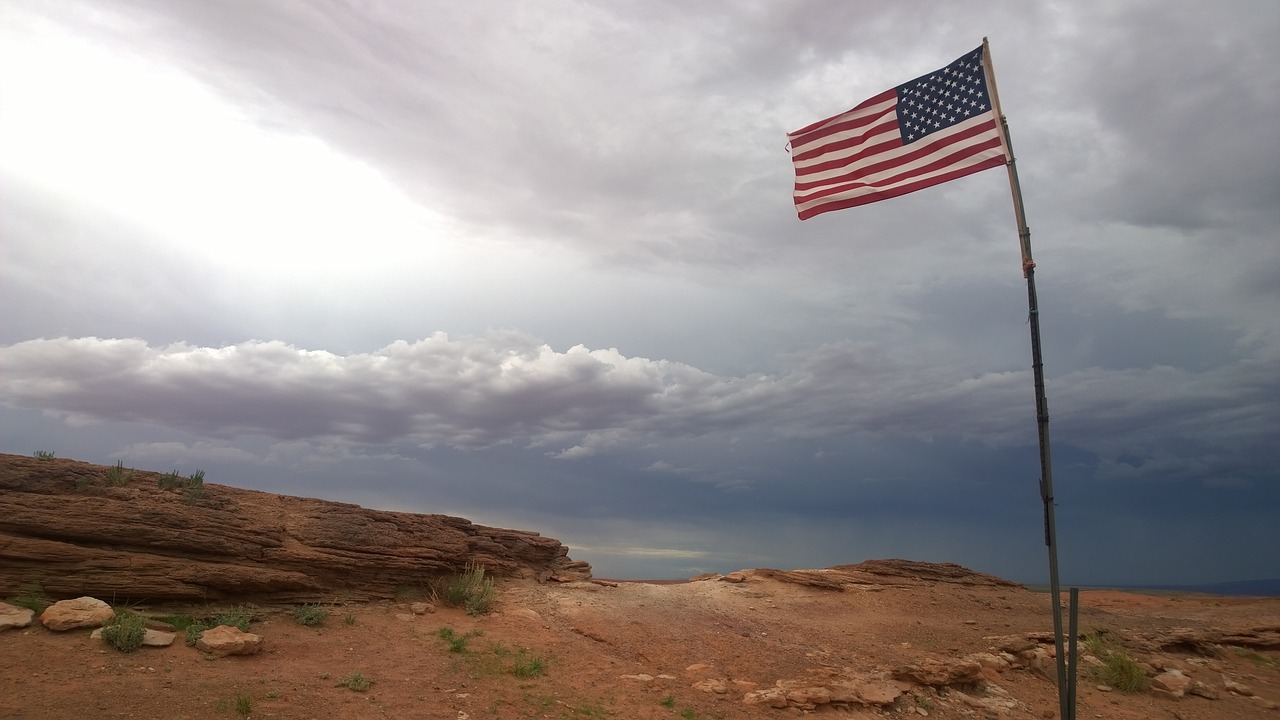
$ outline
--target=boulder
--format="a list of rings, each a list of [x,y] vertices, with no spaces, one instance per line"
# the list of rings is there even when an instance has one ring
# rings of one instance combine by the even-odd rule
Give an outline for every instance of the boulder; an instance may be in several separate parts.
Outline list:
[[[75,461],[0,454],[0,587],[18,587],[38,575],[47,594],[63,598],[90,595],[157,602],[252,602],[297,603],[337,597],[357,601],[392,598],[403,585],[426,585],[439,576],[463,571],[468,563],[477,563],[496,577],[590,579],[590,565],[571,560],[564,544],[536,533],[481,526],[459,517],[372,510],[345,503],[272,494],[207,483],[198,495],[158,487],[159,473],[135,470],[126,486],[113,486],[106,479],[109,468]]]
[[[22,628],[27,627],[31,624],[34,614],[33,610],[0,602],[0,631],[12,628]]]
[[[46,608],[40,616],[41,623],[48,629],[54,631],[63,631],[87,627],[99,627],[114,615],[113,609],[105,602],[92,597],[85,596],[73,599],[58,601]]]
[[[244,632],[232,626],[222,625],[203,632],[195,644],[198,649],[218,656],[237,655],[250,655],[258,653],[263,648],[263,638],[256,634]]]

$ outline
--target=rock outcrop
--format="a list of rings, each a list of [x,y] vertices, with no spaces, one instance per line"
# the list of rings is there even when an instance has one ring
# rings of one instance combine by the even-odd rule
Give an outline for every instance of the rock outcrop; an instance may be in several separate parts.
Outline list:
[[[160,487],[162,474],[136,470],[109,482],[110,468],[64,459],[38,459],[0,453],[0,597],[34,581],[54,599],[90,595],[120,600],[297,602],[328,598],[359,600],[391,597],[398,587],[414,586],[477,562],[498,577],[590,578],[590,566],[568,558],[568,549],[558,541],[532,532],[486,527],[458,517],[372,510],[349,504],[205,484],[198,494]]]

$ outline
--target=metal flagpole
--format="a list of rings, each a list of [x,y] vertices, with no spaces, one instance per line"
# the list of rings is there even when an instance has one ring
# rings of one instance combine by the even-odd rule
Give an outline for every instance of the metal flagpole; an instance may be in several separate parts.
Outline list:
[[[983,37],[983,62],[994,112],[999,120],[1001,139],[1006,152],[1008,173],[1020,242],[1023,270],[1027,286],[1040,461],[1041,467],[1040,492],[1044,508],[1045,540],[1048,550],[1050,583],[1055,639],[1057,682],[1059,701],[1059,717],[1063,720],[1074,720],[1074,698],[1069,697],[1071,690],[1067,675],[1060,593],[1048,422],[1049,422],[1043,370],[1037,296],[1035,285],[1035,264],[1032,258],[1029,229],[1026,222],[1021,191],[1007,121],[1000,108],[988,41]]]

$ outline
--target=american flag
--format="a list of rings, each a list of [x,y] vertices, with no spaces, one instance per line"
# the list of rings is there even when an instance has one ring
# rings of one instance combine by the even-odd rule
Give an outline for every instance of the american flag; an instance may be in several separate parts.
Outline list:
[[[1006,156],[992,104],[983,60],[984,48],[980,46],[947,66],[872,97],[848,111],[788,134],[796,176],[794,200],[800,221],[830,211],[854,207],[905,194],[1006,163]]]

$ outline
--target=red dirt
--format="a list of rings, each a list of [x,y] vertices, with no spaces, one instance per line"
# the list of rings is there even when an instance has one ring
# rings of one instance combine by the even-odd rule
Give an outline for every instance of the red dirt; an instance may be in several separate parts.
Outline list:
[[[0,633],[0,717],[21,720],[57,718],[235,719],[237,695],[252,699],[251,718],[338,720],[366,718],[476,720],[483,718],[784,718],[803,711],[743,705],[744,687],[719,695],[690,687],[707,676],[752,682],[763,688],[828,667],[873,672],[929,657],[950,658],[991,649],[989,637],[1051,630],[1049,596],[1017,587],[885,578],[829,590],[748,573],[746,582],[620,583],[617,587],[581,582],[562,585],[502,581],[494,613],[474,618],[452,608],[414,617],[406,604],[389,601],[332,606],[326,625],[314,630],[296,624],[286,608],[256,607],[251,631],[265,636],[266,650],[257,656],[212,658],[178,640],[171,647],[121,653],[90,639],[88,630],[53,633],[39,626]],[[1200,596],[1175,597],[1086,590],[1081,595],[1081,631],[1107,630],[1122,640],[1179,628],[1280,626],[1280,599],[1230,599]],[[1009,669],[992,682],[1017,703],[1007,711],[976,710],[960,701],[960,690],[913,689],[887,710],[821,706],[816,712],[846,717],[896,716],[942,718],[1056,718],[1057,690],[1042,674]],[[1189,696],[1178,700],[1097,690],[1095,681],[1080,679],[1078,717],[1116,719],[1249,720],[1280,715],[1254,699],[1223,692],[1218,701]],[[1193,678],[1221,686],[1223,675],[1248,685],[1263,698],[1280,702],[1280,677],[1276,649],[1237,652],[1227,648],[1209,665],[1187,664]],[[542,660],[545,672],[535,678],[516,678],[509,669],[520,658]],[[438,632],[447,626],[457,635],[472,633],[465,653],[452,653]],[[365,693],[338,685],[343,677],[359,672],[374,682]],[[208,611],[203,608],[138,608],[157,614]],[[989,687],[965,689],[979,695],[997,692]],[[687,668],[701,662],[711,667],[691,673]],[[1147,657],[1136,639],[1132,654]],[[645,673],[651,680],[623,678]]]

